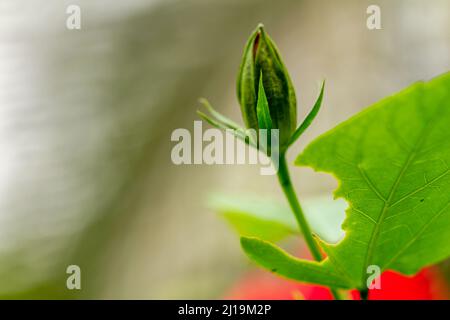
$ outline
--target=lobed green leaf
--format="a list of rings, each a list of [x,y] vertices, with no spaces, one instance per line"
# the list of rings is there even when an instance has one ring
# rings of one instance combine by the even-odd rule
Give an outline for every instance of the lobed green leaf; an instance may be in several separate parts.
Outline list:
[[[256,239],[244,239],[242,244],[247,254],[255,261],[267,269],[276,269],[280,275],[301,281],[345,288],[366,288],[367,268],[371,265],[378,265],[382,271],[388,269],[409,275],[414,274],[424,267],[442,261],[450,255],[450,176],[449,171],[450,151],[450,74],[445,74],[428,82],[419,82],[402,91],[371,106],[313,141],[297,158],[296,164],[313,167],[317,171],[332,173],[340,182],[334,196],[344,198],[349,204],[342,227],[347,235],[336,245],[316,239],[328,257],[320,263],[300,260],[288,255],[273,245]],[[327,277],[331,278],[335,284],[331,284]]]

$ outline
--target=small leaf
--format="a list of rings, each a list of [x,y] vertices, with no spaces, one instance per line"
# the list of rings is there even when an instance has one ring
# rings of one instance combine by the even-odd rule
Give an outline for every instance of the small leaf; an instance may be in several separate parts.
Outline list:
[[[298,228],[294,217],[288,207],[269,199],[250,195],[238,196],[214,195],[209,199],[209,205],[226,219],[233,228],[242,236],[254,236],[265,240],[276,241],[280,240],[292,234],[298,233]]]
[[[290,145],[294,143],[306,130],[311,124],[317,115],[320,109],[322,103],[324,91],[325,81],[323,81],[319,95],[313,107],[305,119],[301,124],[296,130],[291,137],[288,145]]]
[[[309,283],[318,283],[331,287],[350,288],[348,279],[346,279],[341,275],[333,271],[321,267],[321,263],[305,260],[301,260],[290,255],[272,243],[255,238],[241,237],[241,245],[247,256],[261,266],[277,275],[287,278]]]
[[[248,194],[230,196],[232,195],[217,194],[210,197],[208,202],[209,206],[223,216],[236,231],[242,236],[256,237],[264,240],[273,241],[277,241],[294,234],[298,234],[298,225],[287,203],[281,203],[270,198]],[[308,199],[302,202],[303,209],[314,233],[329,242],[334,243],[338,242],[343,236],[343,231],[339,228],[344,218],[344,211],[347,206],[344,200],[335,200],[330,196],[321,196]]]

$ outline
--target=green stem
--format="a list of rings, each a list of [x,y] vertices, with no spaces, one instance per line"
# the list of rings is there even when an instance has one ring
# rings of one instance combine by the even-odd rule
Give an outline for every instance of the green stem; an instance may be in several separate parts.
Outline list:
[[[368,289],[363,289],[365,290],[359,290],[361,300],[368,300],[368,293],[369,293]]]
[[[316,261],[321,261],[323,257],[320,251],[319,247],[315,241],[312,235],[311,229],[306,219],[297,197],[293,186],[291,181],[285,153],[279,154],[279,160],[278,177],[280,184],[292,210],[294,214],[302,234],[311,253]],[[340,299],[340,296],[336,289],[330,288],[331,291],[335,299]]]
[[[278,177],[280,184],[287,199],[294,214],[301,231],[310,251],[316,261],[322,261],[322,255],[319,248],[312,235],[311,229],[305,217],[302,209],[298,200],[293,186],[290,177],[287,163],[285,154],[281,154],[279,161]]]

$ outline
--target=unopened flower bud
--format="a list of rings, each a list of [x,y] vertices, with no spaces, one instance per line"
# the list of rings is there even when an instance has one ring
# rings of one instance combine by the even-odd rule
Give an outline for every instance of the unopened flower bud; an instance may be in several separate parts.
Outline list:
[[[257,103],[260,77],[262,77],[262,84],[267,98],[272,125],[272,129],[279,129],[279,135],[280,151],[286,148],[291,137],[296,128],[296,99],[294,90],[288,73],[282,61],[278,50],[273,42],[264,30],[263,25],[260,24],[251,36],[245,48],[237,82],[237,94],[241,109],[244,121],[247,127],[256,130],[265,128],[259,128],[258,123]]]

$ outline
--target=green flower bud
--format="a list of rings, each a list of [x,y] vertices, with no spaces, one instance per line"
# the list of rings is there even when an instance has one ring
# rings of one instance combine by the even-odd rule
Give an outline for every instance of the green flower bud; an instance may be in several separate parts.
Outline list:
[[[288,142],[296,128],[296,99],[294,89],[287,71],[282,61],[277,48],[265,31],[262,24],[260,24],[249,39],[245,49],[237,81],[237,94],[241,109],[244,121],[247,127],[255,130],[264,129],[258,127],[257,104],[260,77],[262,76],[262,84],[267,98],[272,125],[272,129],[279,129],[279,136],[280,150],[284,150],[287,146]]]

